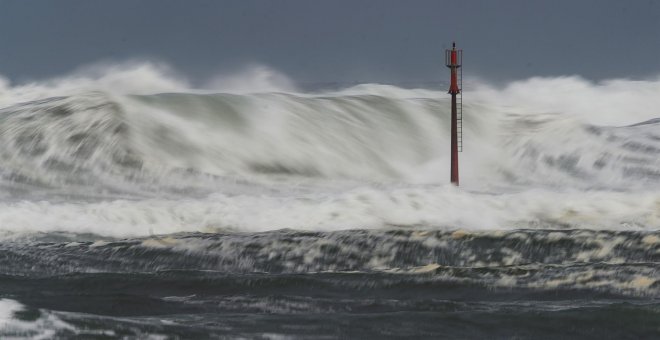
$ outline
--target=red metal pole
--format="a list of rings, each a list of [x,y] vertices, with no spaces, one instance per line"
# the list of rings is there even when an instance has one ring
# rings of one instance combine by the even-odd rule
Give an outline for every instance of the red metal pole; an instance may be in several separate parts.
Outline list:
[[[457,110],[456,93],[452,93],[451,96],[451,179],[451,183],[457,186],[459,185],[458,155],[457,124]]]
[[[457,121],[458,117],[457,110],[457,94],[460,93],[460,89],[458,85],[458,67],[460,67],[457,55],[457,51],[454,42],[453,44],[452,50],[448,51],[450,55],[447,61],[447,65],[451,71],[451,81],[450,88],[448,93],[451,94],[451,166],[450,179],[451,183],[457,186],[459,185],[458,154],[458,140]]]

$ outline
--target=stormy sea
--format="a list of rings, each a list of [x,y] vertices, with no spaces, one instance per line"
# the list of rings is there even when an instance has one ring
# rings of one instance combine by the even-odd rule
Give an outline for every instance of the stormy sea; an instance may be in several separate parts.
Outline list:
[[[578,77],[534,78],[501,84],[467,79],[463,102],[463,151],[460,155],[461,187],[449,185],[449,97],[442,86],[424,88],[377,84],[361,84],[311,89],[300,88],[272,70],[261,68],[197,87],[153,65],[142,64],[82,71],[68,76],[16,85],[0,81],[0,339],[203,339],[208,338],[303,339],[471,338],[475,339],[612,338],[660,338],[660,79],[591,81]]]

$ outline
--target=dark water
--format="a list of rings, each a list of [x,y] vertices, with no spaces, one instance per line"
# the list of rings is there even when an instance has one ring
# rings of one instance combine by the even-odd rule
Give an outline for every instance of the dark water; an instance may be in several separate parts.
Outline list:
[[[175,339],[236,337],[253,338],[531,338],[655,338],[660,336],[660,233],[575,230],[524,230],[469,232],[413,230],[314,232],[284,230],[261,233],[178,234],[161,237],[122,240],[70,242],[69,238],[84,239],[85,235],[43,234],[0,244],[2,306],[7,308],[8,298],[23,305],[14,308],[2,335],[43,336],[50,338],[137,338],[158,337]]]

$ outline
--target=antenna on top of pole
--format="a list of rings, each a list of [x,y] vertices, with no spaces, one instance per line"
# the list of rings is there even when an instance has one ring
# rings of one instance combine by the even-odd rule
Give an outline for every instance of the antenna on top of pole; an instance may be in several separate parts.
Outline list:
[[[451,78],[450,87],[448,93],[451,94],[451,152],[450,179],[451,183],[457,186],[459,185],[459,180],[458,153],[462,151],[462,74],[462,50],[456,50],[456,42],[452,42],[452,50],[446,50],[445,57],[445,65],[450,68]]]

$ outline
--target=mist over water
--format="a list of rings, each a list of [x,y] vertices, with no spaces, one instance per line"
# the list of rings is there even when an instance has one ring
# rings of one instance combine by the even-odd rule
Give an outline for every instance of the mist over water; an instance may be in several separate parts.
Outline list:
[[[533,78],[496,86],[474,79],[466,81],[463,112],[464,152],[460,154],[461,187],[449,185],[449,98],[444,89],[411,89],[379,84],[364,84],[338,89],[306,91],[279,72],[259,65],[215,78],[197,87],[162,64],[98,65],[61,78],[18,85],[0,81],[0,327],[1,336],[65,337],[106,336],[112,337],[242,335],[246,337],[289,336],[390,336],[509,337],[542,333],[563,337],[571,325],[588,325],[582,336],[657,336],[660,236],[660,79],[593,82],[577,77]],[[507,325],[493,334],[492,323]]]
[[[195,89],[162,66],[151,64],[130,64],[85,70],[68,77],[14,86],[3,82],[0,130],[3,196],[0,220],[3,230],[12,233],[50,231],[86,232],[110,236],[134,236],[181,231],[305,229],[322,230],[408,226],[479,229],[558,225],[582,228],[657,228],[659,211],[660,139],[658,116],[660,81],[612,80],[594,84],[578,77],[532,78],[497,88],[473,79],[464,94],[464,151],[461,158],[461,189],[448,186],[449,134],[449,100],[443,90],[405,89],[389,85],[365,84],[333,91],[295,92],[295,85],[283,75],[260,65],[210,82],[211,88]]]

